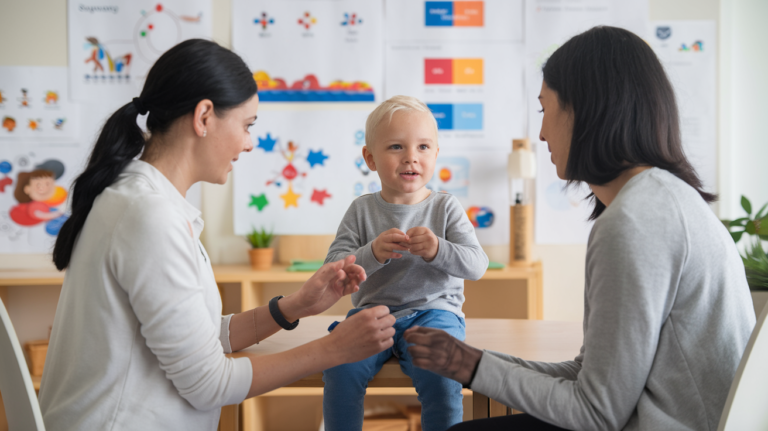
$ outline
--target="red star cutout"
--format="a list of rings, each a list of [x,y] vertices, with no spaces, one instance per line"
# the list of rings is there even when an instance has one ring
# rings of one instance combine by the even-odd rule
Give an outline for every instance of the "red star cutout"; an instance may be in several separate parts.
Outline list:
[[[327,193],[326,189],[322,190],[313,189],[313,193],[311,199],[311,201],[318,203],[319,205],[323,205],[324,203],[324,199],[332,197],[331,196],[331,195]]]

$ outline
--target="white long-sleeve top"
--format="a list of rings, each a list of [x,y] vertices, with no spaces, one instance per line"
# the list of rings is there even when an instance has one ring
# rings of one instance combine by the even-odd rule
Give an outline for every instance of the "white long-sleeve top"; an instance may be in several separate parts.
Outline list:
[[[216,430],[221,406],[243,402],[251,385],[252,369],[248,358],[229,359],[229,316],[221,316],[222,305],[209,258],[198,238],[204,226],[199,211],[187,202],[163,174],[145,162],[133,161],[115,182],[98,196],[76,243],[63,285],[55,317],[39,399],[47,430],[138,430],[161,429]]]

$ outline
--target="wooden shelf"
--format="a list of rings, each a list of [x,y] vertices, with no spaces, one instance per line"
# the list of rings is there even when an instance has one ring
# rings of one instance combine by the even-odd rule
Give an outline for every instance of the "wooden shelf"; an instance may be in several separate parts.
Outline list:
[[[249,265],[213,265],[213,269],[217,283],[240,283],[245,282],[268,283],[293,282],[304,282],[312,276],[314,272],[287,272],[288,265],[274,265],[270,270],[262,271],[253,271]],[[5,270],[0,270],[0,286],[62,285],[64,279],[65,271],[60,272],[51,268],[45,269]],[[533,262],[530,266],[518,267],[506,266],[502,269],[495,269],[486,271],[481,280],[513,280],[517,279],[524,280],[541,272],[541,262]]]

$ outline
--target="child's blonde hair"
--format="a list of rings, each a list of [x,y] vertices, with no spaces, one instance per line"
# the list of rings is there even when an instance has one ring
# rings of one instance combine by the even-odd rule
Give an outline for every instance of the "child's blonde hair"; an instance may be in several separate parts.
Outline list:
[[[366,122],[365,135],[366,146],[371,147],[373,142],[374,133],[376,128],[385,117],[388,117],[386,121],[390,122],[394,113],[401,110],[406,111],[411,111],[422,112],[430,114],[431,122],[434,124],[436,136],[438,128],[437,123],[428,107],[421,101],[416,98],[409,96],[399,95],[391,98],[383,102],[375,109],[369,115]]]

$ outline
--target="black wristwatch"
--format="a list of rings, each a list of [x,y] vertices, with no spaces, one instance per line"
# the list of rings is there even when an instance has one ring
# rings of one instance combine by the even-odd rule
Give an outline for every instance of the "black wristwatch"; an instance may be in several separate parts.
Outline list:
[[[278,306],[278,301],[285,296],[280,295],[271,299],[269,303],[269,310],[271,315],[276,322],[281,327],[286,330],[292,330],[296,328],[299,323],[299,319],[292,323],[287,321],[281,312]]]

